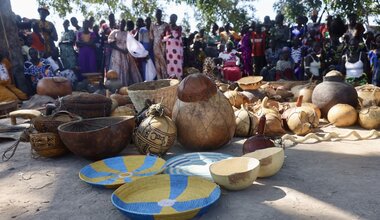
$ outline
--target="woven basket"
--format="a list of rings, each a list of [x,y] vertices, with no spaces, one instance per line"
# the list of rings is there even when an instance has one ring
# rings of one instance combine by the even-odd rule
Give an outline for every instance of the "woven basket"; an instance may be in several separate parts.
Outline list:
[[[6,115],[10,112],[17,110],[18,106],[18,102],[16,101],[9,101],[7,102],[0,102],[0,115]]]
[[[246,90],[255,90],[259,89],[262,84],[262,81],[263,77],[261,76],[247,76],[249,77],[244,77],[238,80],[237,82],[239,86],[241,89]]]
[[[110,116],[112,103],[111,99],[99,94],[74,94],[76,95],[71,95],[63,97],[57,105],[59,106],[59,110],[65,110],[80,116],[84,118],[88,118],[105,117]]]
[[[45,157],[55,157],[63,155],[68,152],[67,148],[65,147],[60,138],[58,134],[54,133],[35,133],[29,135],[32,149],[33,150],[39,155]]]
[[[145,100],[148,99],[156,103],[161,102],[168,110],[168,114],[170,117],[174,105],[177,98],[177,88],[179,84],[179,81],[175,79],[169,79],[165,80],[160,80],[147,82],[137,83],[132,85],[128,87],[128,94],[132,101],[137,111],[140,112],[145,106]]]
[[[32,122],[35,128],[38,132],[47,132],[58,133],[58,129],[57,131],[58,126],[64,123],[81,119],[82,118],[78,116],[67,111],[59,111],[50,116],[40,116],[33,119]]]

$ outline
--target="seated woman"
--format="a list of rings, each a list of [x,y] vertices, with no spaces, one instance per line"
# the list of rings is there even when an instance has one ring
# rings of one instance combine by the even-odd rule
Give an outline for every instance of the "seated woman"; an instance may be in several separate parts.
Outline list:
[[[223,61],[222,73],[224,77],[225,80],[233,81],[237,81],[238,80],[242,77],[242,73],[239,66],[240,64],[240,60],[237,56],[233,51],[233,49],[234,45],[232,41],[228,41],[226,45],[226,51],[219,54],[219,59],[220,57]]]
[[[15,86],[12,82],[11,65],[10,61],[2,54],[0,52],[0,102],[14,101],[21,100],[25,100],[29,97],[17,88]]]
[[[343,55],[342,60],[342,73],[345,74],[346,82],[351,84],[355,86],[363,85],[368,83],[368,78],[367,74],[369,73],[369,62],[365,52],[360,50],[359,47],[359,41],[357,38],[353,38],[351,39],[350,39],[347,52]]]
[[[53,71],[50,64],[46,59],[40,58],[38,56],[38,52],[34,48],[30,48],[29,53],[29,54],[31,58],[30,60],[25,62],[24,65],[24,73],[32,85],[32,87],[35,91],[38,81],[41,79],[45,77],[50,77],[54,76]]]
[[[280,59],[281,60],[277,61],[276,68],[276,80],[284,79],[285,80],[296,80],[296,78],[294,72],[294,63],[292,59],[291,58],[291,49],[288,47],[284,47],[281,51],[280,55]]]

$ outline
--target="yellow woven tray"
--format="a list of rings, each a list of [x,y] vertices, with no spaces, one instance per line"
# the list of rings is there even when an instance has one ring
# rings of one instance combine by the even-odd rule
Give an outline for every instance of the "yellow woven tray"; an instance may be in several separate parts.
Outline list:
[[[112,203],[121,211],[131,219],[136,219],[147,220],[151,219],[158,220],[181,220],[190,219],[200,216],[206,212],[212,204],[216,202],[220,196],[221,192],[219,187],[214,183],[200,177],[180,175],[169,175],[163,174],[139,179],[129,184],[124,185],[118,188],[112,195]]]

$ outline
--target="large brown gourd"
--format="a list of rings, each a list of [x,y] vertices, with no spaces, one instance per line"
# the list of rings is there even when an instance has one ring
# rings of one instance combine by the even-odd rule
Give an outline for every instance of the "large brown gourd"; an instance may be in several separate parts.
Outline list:
[[[355,89],[352,85],[345,83],[342,75],[337,71],[331,71],[324,77],[324,81],[316,86],[313,92],[312,97],[312,103],[316,105],[321,111],[323,117],[326,117],[328,112],[330,108],[337,104],[347,104],[352,106],[356,108],[358,104],[358,95]]]
[[[228,143],[234,135],[236,124],[233,110],[227,98],[222,93],[218,91],[215,83],[209,78],[202,74],[191,74],[184,79],[180,84],[178,88],[178,98],[174,106],[172,116],[177,128],[178,140],[185,148],[196,151],[215,150]]]

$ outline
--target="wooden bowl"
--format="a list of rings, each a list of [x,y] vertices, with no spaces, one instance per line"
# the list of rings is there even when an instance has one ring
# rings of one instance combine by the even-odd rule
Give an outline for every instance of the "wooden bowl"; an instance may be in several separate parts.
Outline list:
[[[91,160],[97,160],[115,156],[125,148],[131,140],[134,127],[135,127],[135,118],[132,116],[127,116],[123,117],[110,117],[94,118],[71,122],[66,123],[57,127],[62,141],[69,150],[75,154]]]
[[[217,162],[213,163],[210,167],[210,172],[213,179],[216,183],[227,189],[232,190],[241,190],[246,188],[252,185],[252,184],[256,179],[259,172],[260,164],[259,160],[253,158],[245,157],[237,157],[235,158],[231,158],[227,159]]]

